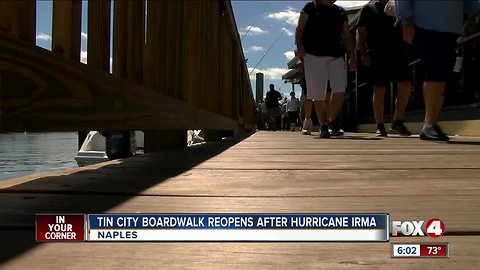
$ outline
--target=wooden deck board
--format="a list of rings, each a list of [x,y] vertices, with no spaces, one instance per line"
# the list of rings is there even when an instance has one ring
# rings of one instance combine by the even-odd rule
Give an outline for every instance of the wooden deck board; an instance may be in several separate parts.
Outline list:
[[[16,239],[15,245],[0,257],[0,268],[13,269],[46,269],[55,263],[69,261],[72,269],[95,268],[112,269],[123,268],[134,269],[157,268],[159,264],[170,268],[256,268],[385,269],[476,269],[480,263],[480,146],[480,138],[453,137],[453,143],[436,143],[421,141],[417,138],[398,138],[377,139],[371,134],[350,134],[344,139],[321,140],[288,132],[258,132],[242,141],[230,140],[177,151],[170,151],[108,162],[87,167],[39,174],[0,182],[0,239]],[[437,217],[446,222],[447,232],[439,241],[452,243],[451,259],[444,260],[391,259],[389,243],[340,244],[336,243],[139,243],[34,244],[33,240],[34,214],[39,212],[116,213],[313,213],[390,213],[393,220],[419,220]],[[394,237],[391,241],[434,241],[431,239]]]
[[[64,269],[180,269],[190,268],[196,269],[343,269],[402,270],[421,269],[433,269],[448,270],[452,269],[473,270],[477,268],[480,263],[480,249],[473,248],[480,246],[480,237],[444,237],[443,241],[451,242],[451,257],[447,259],[390,259],[390,245],[386,243],[228,243],[127,243],[105,244],[79,243],[54,243],[35,245],[33,251],[3,265],[5,269],[26,269],[25,266],[31,266],[35,269],[51,269],[52,265],[68,266],[58,263],[68,261],[70,266]],[[7,235],[0,235],[4,239],[17,239],[25,236],[25,232],[14,232]],[[394,242],[410,242],[410,238],[398,238]]]
[[[41,181],[16,182],[12,181],[0,182],[0,187],[4,188],[1,193],[32,193],[36,192],[51,193],[87,193],[137,195],[218,196],[321,196],[377,196],[381,194],[385,196],[408,196],[412,195],[427,196],[433,195],[442,196],[456,195],[461,196],[478,196],[480,192],[480,181],[475,181],[479,176],[480,170],[476,169],[441,170],[410,170],[404,169],[388,170],[254,170],[192,169],[188,171],[181,171],[172,169],[156,172],[151,170],[106,168],[102,171],[89,170],[69,175],[52,173],[47,177],[42,177]],[[403,194],[398,191],[404,186],[416,187],[407,194]],[[146,188],[141,190],[137,187],[142,183]]]
[[[59,212],[64,213],[99,213],[103,212],[126,213],[247,213],[389,213],[394,220],[417,220],[430,219],[434,216],[443,220],[447,223],[449,232],[479,232],[480,214],[478,207],[479,196],[405,196],[401,197],[383,196],[372,196],[360,197],[356,196],[288,197],[283,196],[273,197],[257,197],[245,196],[223,197],[201,196],[192,197],[180,196],[143,196],[81,195],[33,194],[3,194],[0,200],[0,215],[4,218],[0,219],[0,227],[11,227],[16,225],[33,229],[34,214],[38,212],[43,213]]]

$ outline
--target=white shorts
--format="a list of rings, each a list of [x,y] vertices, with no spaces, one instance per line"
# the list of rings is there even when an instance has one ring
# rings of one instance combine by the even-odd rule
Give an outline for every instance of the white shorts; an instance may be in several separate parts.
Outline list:
[[[304,66],[307,91],[307,98],[310,99],[320,101],[324,101],[326,96],[328,81],[330,81],[330,86],[332,93],[344,93],[346,86],[346,71],[347,71],[344,58],[340,57],[337,58],[329,56],[315,56],[307,53],[304,58]]]

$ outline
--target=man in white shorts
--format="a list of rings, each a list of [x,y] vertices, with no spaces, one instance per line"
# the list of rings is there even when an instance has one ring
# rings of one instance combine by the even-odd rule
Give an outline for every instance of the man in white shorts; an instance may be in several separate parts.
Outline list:
[[[320,126],[319,138],[328,138],[332,136],[342,135],[339,126],[334,122],[341,107],[346,86],[346,67],[344,57],[346,48],[349,55],[349,66],[352,71],[356,68],[356,61],[353,40],[349,30],[347,14],[343,8],[334,4],[333,0],[313,0],[306,4],[301,12],[295,34],[298,56],[303,61],[307,90],[307,98],[305,102],[305,119],[302,134],[311,134],[312,123],[311,118],[312,107],[314,103]],[[330,84],[332,93],[330,101],[329,111],[326,111],[326,95],[328,80]]]

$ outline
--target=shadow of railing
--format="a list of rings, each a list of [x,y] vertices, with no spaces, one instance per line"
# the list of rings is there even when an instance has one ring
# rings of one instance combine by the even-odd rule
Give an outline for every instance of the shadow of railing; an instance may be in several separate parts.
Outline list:
[[[43,244],[35,242],[35,213],[103,213],[137,196],[162,196],[166,194],[142,194],[146,189],[159,184],[173,177],[180,175],[201,163],[221,153],[250,135],[245,135],[217,142],[211,142],[186,149],[168,151],[137,156],[106,165],[96,169],[91,169],[87,167],[83,170],[67,175],[42,177],[31,181],[5,188],[0,190],[0,201],[3,201],[0,210],[2,218],[0,222],[0,238],[4,247],[9,243],[7,248],[2,248],[0,255],[0,265]]]

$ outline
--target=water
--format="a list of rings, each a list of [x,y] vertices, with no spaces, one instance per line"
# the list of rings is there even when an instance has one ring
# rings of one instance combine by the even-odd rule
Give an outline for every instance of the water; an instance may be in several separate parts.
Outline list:
[[[53,170],[58,170],[66,168],[78,167],[74,159],[77,153],[77,133],[58,133],[0,133],[0,180],[23,176],[39,172],[43,172]]]

